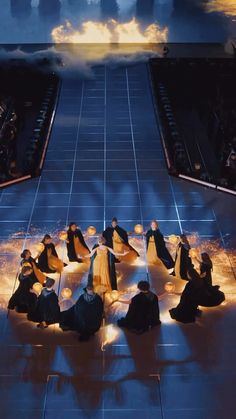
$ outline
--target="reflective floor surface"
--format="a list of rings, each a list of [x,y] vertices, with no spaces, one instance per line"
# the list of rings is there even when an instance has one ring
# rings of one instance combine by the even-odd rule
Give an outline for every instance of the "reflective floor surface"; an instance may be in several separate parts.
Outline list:
[[[59,103],[43,173],[40,178],[5,189],[0,195],[0,275],[1,279],[0,294],[0,403],[2,415],[5,419],[58,418],[103,418],[210,419],[234,419],[236,372],[234,358],[236,347],[235,334],[236,306],[235,270],[236,266],[235,213],[235,198],[227,195],[169,177],[167,173],[154,112],[148,66],[142,64],[134,66],[118,68],[95,67],[93,78],[82,82],[77,78],[63,80]],[[138,337],[117,328],[116,320],[125,313],[127,307],[118,303],[112,304],[112,296],[106,295],[106,316],[100,332],[89,342],[81,343],[74,332],[62,332],[56,324],[43,331],[27,321],[24,314],[6,313],[7,302],[16,285],[21,250],[26,247],[36,254],[36,245],[45,233],[52,234],[60,256],[67,262],[66,250],[63,242],[58,241],[58,234],[71,221],[77,221],[84,233],[89,225],[95,226],[99,234],[110,221],[112,216],[118,216],[121,225],[130,233],[130,242],[140,253],[140,259],[132,266],[117,264],[118,282],[124,300],[135,294],[136,284],[140,279],[149,279],[152,287],[160,296],[162,326]],[[162,265],[147,267],[144,240],[133,233],[135,224],[141,223],[146,231],[151,218],[158,219],[162,232],[167,236],[184,232],[190,236],[191,245],[199,251],[206,250],[211,254],[214,263],[213,280],[226,293],[226,302],[220,307],[203,310],[203,316],[194,324],[184,325],[173,321],[169,316],[168,310],[177,304],[184,282],[174,278],[176,294],[164,294],[164,284],[171,279]],[[88,266],[71,263],[64,271],[61,277],[55,275],[58,294],[64,287],[71,287],[75,301],[86,282]],[[70,306],[73,300],[61,300],[62,310]],[[91,247],[97,238],[87,238]],[[170,251],[174,254],[174,245],[170,243]]]

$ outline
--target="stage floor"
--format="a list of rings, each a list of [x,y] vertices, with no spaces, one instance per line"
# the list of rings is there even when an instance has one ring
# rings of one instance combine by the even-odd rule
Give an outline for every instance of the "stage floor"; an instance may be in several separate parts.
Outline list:
[[[196,419],[234,419],[235,412],[236,369],[234,359],[236,348],[235,330],[236,314],[236,252],[235,197],[168,177],[155,116],[148,67],[144,64],[134,66],[110,69],[103,66],[94,68],[94,77],[82,82],[74,76],[63,80],[57,112],[42,177],[0,191],[0,310],[0,403],[2,415],[5,419],[32,419],[117,418]],[[203,316],[194,324],[185,325],[175,322],[169,317],[168,310],[176,305],[179,299],[178,295],[164,295],[160,302],[162,326],[140,337],[125,332],[112,325],[126,310],[126,306],[115,304],[109,307],[111,296],[106,298],[106,319],[100,332],[88,343],[80,343],[74,332],[61,332],[57,325],[42,331],[27,321],[25,315],[12,312],[7,316],[7,302],[15,286],[21,250],[26,247],[36,253],[36,245],[47,232],[55,237],[71,221],[76,221],[84,232],[92,224],[100,233],[115,215],[122,226],[133,233],[135,224],[142,223],[146,229],[151,219],[156,218],[164,235],[188,233],[193,247],[211,252],[214,263],[213,281],[226,293],[226,302],[218,308],[203,309]],[[181,292],[185,283],[171,278],[162,266],[147,267],[143,238],[130,234],[131,244],[141,252],[140,260],[134,265],[117,264],[119,287],[127,298],[135,293],[135,284],[141,279],[149,278],[152,288],[159,294],[163,294],[165,282],[171,279],[176,283],[176,292]],[[71,263],[55,281],[58,293],[65,286],[73,289],[73,300],[77,297],[86,282],[87,266]],[[66,248],[61,241],[57,250],[66,262]],[[73,301],[62,301],[62,308],[69,306]],[[88,242],[91,246],[96,238],[89,238]]]

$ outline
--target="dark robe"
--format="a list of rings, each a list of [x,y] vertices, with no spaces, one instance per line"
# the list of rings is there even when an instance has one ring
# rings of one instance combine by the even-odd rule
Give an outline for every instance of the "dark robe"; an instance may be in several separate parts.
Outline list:
[[[141,292],[132,298],[128,311],[125,317],[118,320],[118,325],[129,329],[137,333],[142,333],[146,331],[150,328],[160,324],[159,315],[159,310],[158,297],[150,291],[146,293]]]
[[[51,249],[51,254],[56,257],[58,258],[58,255],[56,251],[55,246],[53,243],[49,244],[44,244],[43,242],[44,246],[44,249],[38,258],[38,266],[41,271],[47,273],[55,273],[56,271],[49,268],[48,263],[48,259],[47,250],[50,249]]]
[[[207,284],[204,279],[200,279],[195,280],[191,280],[187,283],[181,296],[180,302],[177,307],[170,310],[170,316],[174,319],[181,322],[186,323],[194,322],[196,317],[199,313],[198,306],[212,307],[220,305],[225,299],[224,293],[220,291],[218,286],[211,286]]]
[[[179,304],[176,307],[169,310],[171,318],[183,323],[188,323],[195,322],[195,319],[198,313],[199,296],[201,292],[199,284],[194,280],[190,280],[186,285],[182,293]]]
[[[128,239],[128,235],[126,231],[122,228],[120,226],[116,226],[114,229],[112,226],[108,226],[103,233],[103,237],[105,238],[106,242],[106,246],[113,248],[113,236],[114,230],[116,231],[123,242],[124,244],[128,246],[129,250],[131,250],[135,252],[138,257],[139,255],[139,254],[129,243]],[[113,256],[115,259],[114,255]]]
[[[114,255],[110,252],[108,251],[107,255],[108,259],[109,274],[111,287],[112,290],[117,290],[117,281],[115,264]],[[91,256],[91,260],[88,278],[88,286],[93,286],[93,267],[94,261],[96,257],[96,251],[92,257]],[[100,246],[97,245],[94,245],[93,249],[94,249]]]
[[[36,322],[46,322],[47,325],[58,323],[60,319],[60,308],[58,302],[58,298],[54,290],[48,290],[44,288],[39,296],[37,300],[37,303],[34,311],[30,312],[28,316],[28,319]]]
[[[164,239],[164,237],[158,228],[156,231],[151,229],[147,231],[146,236],[146,245],[148,249],[149,240],[153,235],[154,239],[157,256],[162,262],[167,269],[170,269],[174,267],[174,262],[167,248]]]
[[[200,274],[206,274],[203,278],[205,282],[209,285],[212,285],[212,273],[211,275],[212,270],[212,266],[206,263],[202,262],[200,265]]]
[[[225,299],[225,296],[223,292],[219,290],[219,286],[217,285],[213,286],[208,284],[205,279],[204,277],[203,280],[203,285],[200,290],[198,304],[205,307],[212,307],[220,305]]]
[[[32,287],[34,283],[39,282],[35,279],[34,274],[23,276],[21,273],[18,278],[19,280],[19,286],[10,299],[8,305],[8,309],[12,310],[16,308],[18,312],[25,313],[27,313],[33,309],[37,300],[36,294],[29,292]]]
[[[67,252],[69,261],[73,262],[77,262],[81,260],[79,260],[75,250],[74,241],[74,237],[78,237],[79,240],[81,244],[84,248],[88,250],[89,254],[90,252],[90,251],[84,239],[82,232],[78,229],[75,231],[70,230],[72,229],[68,229],[67,234],[68,242],[70,243],[67,243]]]
[[[102,323],[103,313],[103,302],[100,296],[96,294],[91,295],[84,292],[79,298],[75,305],[68,310],[61,313],[61,318],[60,325],[62,329],[67,330],[75,330],[82,335],[88,337],[96,332],[100,329]]]
[[[181,279],[185,280],[189,280],[187,273],[193,266],[192,261],[189,255],[190,246],[186,244],[184,244],[180,242],[178,245],[178,249],[176,253],[175,264],[176,265],[178,254],[179,251],[180,253],[180,275]],[[174,270],[173,275],[177,274],[176,273]]]

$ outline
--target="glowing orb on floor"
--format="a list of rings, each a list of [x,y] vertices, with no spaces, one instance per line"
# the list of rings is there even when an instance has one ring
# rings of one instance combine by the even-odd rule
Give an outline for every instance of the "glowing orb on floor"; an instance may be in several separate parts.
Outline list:
[[[177,244],[179,240],[179,236],[177,236],[173,234],[169,236],[169,242],[172,244],[176,245]]]
[[[193,258],[197,258],[198,256],[198,250],[194,248],[191,248],[189,252],[190,257]]]
[[[136,226],[135,224],[134,231],[136,234],[142,234],[143,232],[143,226],[141,224],[137,224]]]
[[[165,291],[168,293],[174,293],[175,289],[175,284],[172,282],[167,282],[164,287]]]
[[[32,266],[30,262],[25,262],[22,264],[22,268],[25,267],[30,267],[32,270]]]
[[[90,226],[87,228],[87,232],[89,236],[94,236],[96,233],[96,228],[94,226]]]
[[[68,238],[67,232],[65,231],[61,231],[59,234],[59,239],[63,241],[66,241]]]
[[[39,295],[41,292],[43,287],[41,283],[37,282],[33,284],[33,287],[32,287],[35,292]]]
[[[63,299],[70,299],[72,296],[72,290],[69,288],[63,288],[61,291],[61,295]]]
[[[43,251],[45,247],[43,243],[37,243],[35,247],[37,252],[39,253],[43,252]]]

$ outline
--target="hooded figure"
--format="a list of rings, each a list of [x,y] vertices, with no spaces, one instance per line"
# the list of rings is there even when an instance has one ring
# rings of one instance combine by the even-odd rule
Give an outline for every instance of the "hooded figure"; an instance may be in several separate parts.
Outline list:
[[[83,262],[82,258],[86,255],[90,253],[90,251],[85,241],[81,231],[80,230],[76,224],[76,223],[72,222],[72,224],[71,222],[67,231],[67,252],[69,261],[73,262],[77,262],[79,263]]]
[[[61,313],[61,320],[60,325],[62,329],[67,330],[73,330],[77,331],[80,335],[80,340],[88,340],[90,336],[95,334],[99,330],[101,326],[103,315],[103,302],[100,296],[94,292],[93,287],[88,286],[84,290],[83,294],[79,298],[75,305],[68,310]]]
[[[36,295],[31,291],[34,283],[38,282],[34,275],[33,271],[31,266],[23,266],[20,274],[18,278],[19,282],[19,286],[10,299],[8,305],[8,309],[12,310],[16,309],[19,313],[27,313],[33,309],[34,309],[37,299]]]
[[[105,238],[106,242],[105,244],[109,247],[113,249],[116,253],[119,253],[128,252],[127,255],[119,257],[120,258],[115,258],[115,262],[118,262],[123,261],[129,263],[133,262],[139,255],[137,251],[130,245],[128,239],[128,235],[126,231],[118,225],[118,221],[116,217],[113,217],[111,222],[111,226],[107,227],[105,231],[103,233],[103,237]]]
[[[28,319],[35,322],[39,322],[38,327],[45,328],[52,324],[59,323],[60,317],[60,309],[58,301],[58,297],[53,289],[54,283],[55,285],[55,280],[51,278],[47,278],[46,283],[46,287],[42,291],[37,300],[37,303],[34,311],[28,314]]]
[[[46,280],[46,275],[43,274],[38,267],[38,265],[35,260],[32,256],[30,251],[29,249],[25,249],[22,253],[21,256],[22,260],[21,261],[21,266],[31,266],[33,270],[33,274],[34,274],[36,280],[42,284],[44,284]]]
[[[167,248],[166,247],[165,241],[163,236],[159,229],[158,224],[156,220],[153,220],[150,225],[151,228],[147,231],[146,236],[147,259],[150,264],[154,264],[158,262],[158,258],[162,262],[167,269],[170,269],[174,267],[174,263],[172,258]]]
[[[127,313],[125,317],[118,320],[118,326],[126,328],[136,333],[140,334],[146,331],[150,328],[161,324],[159,317],[159,308],[158,299],[157,295],[150,291],[150,284],[146,281],[140,281],[138,284],[138,288],[140,292],[129,301],[128,302],[122,301],[121,302],[129,304],[129,308]]]
[[[189,280],[184,289],[180,299],[178,306],[170,310],[169,311],[172,318],[180,322],[187,323],[195,322],[196,317],[201,313],[197,306],[201,306],[210,307],[217,306],[223,302],[225,298],[224,293],[220,291],[218,286],[213,287],[208,285],[201,277],[195,269],[191,268],[188,272]]]
[[[38,265],[41,271],[47,273],[61,273],[65,265],[58,257],[54,243],[52,243],[52,239],[50,235],[46,234],[40,244],[42,248],[42,249],[37,258],[38,258]]]

